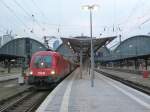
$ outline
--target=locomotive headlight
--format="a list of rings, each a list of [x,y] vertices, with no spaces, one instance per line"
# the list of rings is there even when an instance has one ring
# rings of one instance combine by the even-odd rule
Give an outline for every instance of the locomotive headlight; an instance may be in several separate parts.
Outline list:
[[[52,69],[51,74],[54,75],[55,73],[54,69],[53,71]]]
[[[42,67],[44,64],[43,62],[40,63]]]
[[[30,70],[29,75],[32,75],[34,73],[31,71]]]
[[[34,73],[31,71],[27,73],[26,76],[30,76]]]

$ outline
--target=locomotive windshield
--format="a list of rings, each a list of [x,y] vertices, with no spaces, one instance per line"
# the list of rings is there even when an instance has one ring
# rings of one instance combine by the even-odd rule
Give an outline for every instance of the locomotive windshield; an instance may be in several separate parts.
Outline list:
[[[52,57],[50,56],[36,56],[33,62],[34,67],[37,68],[47,68],[51,67],[52,61]]]

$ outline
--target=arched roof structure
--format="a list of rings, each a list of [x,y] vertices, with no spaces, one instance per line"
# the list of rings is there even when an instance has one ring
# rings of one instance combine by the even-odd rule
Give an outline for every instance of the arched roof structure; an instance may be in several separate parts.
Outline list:
[[[150,55],[150,36],[146,35],[136,35],[138,36],[134,36],[127,39],[120,43],[121,44],[117,46],[114,50],[114,51],[111,52],[109,56],[105,56],[101,57],[101,59],[99,60],[104,61],[109,61],[127,59],[138,58],[145,57]]]
[[[38,51],[40,51],[47,50],[47,49],[43,44],[36,40],[26,37],[22,38],[13,39],[12,41],[10,41],[2,46],[0,49],[0,54],[3,55],[7,55],[19,57],[31,57],[32,54]]]
[[[139,56],[148,55],[150,54],[150,36],[144,35],[136,35],[138,36],[134,36],[127,39],[122,42],[121,43],[113,52],[113,54],[116,58],[118,55],[118,58],[124,58],[135,57]]]

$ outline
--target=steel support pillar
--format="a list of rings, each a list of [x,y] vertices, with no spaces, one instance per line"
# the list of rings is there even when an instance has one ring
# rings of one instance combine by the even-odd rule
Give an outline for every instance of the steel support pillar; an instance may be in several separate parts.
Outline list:
[[[137,69],[137,59],[134,60],[135,70]]]
[[[94,87],[94,55],[93,51],[94,51],[93,45],[92,32],[92,10],[90,8],[90,28],[91,42],[91,87]]]
[[[7,64],[8,69],[8,73],[12,72],[11,71],[11,63],[10,59],[8,59]]]
[[[80,53],[80,77],[82,80],[82,73],[83,69],[82,64],[83,63],[82,58],[82,48],[81,46]]]
[[[145,60],[145,70],[147,70],[148,62],[147,61],[147,57]]]

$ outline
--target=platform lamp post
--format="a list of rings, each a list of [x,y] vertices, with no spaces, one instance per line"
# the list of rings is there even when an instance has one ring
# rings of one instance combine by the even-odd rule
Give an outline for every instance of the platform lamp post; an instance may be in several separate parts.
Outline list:
[[[84,10],[88,10],[90,13],[90,30],[91,44],[91,87],[94,87],[94,55],[93,50],[94,52],[93,43],[93,38],[92,40],[93,36],[92,31],[93,31],[92,26],[93,26],[92,19],[92,13],[93,11],[98,9],[98,5],[86,5],[82,6],[83,11]]]

